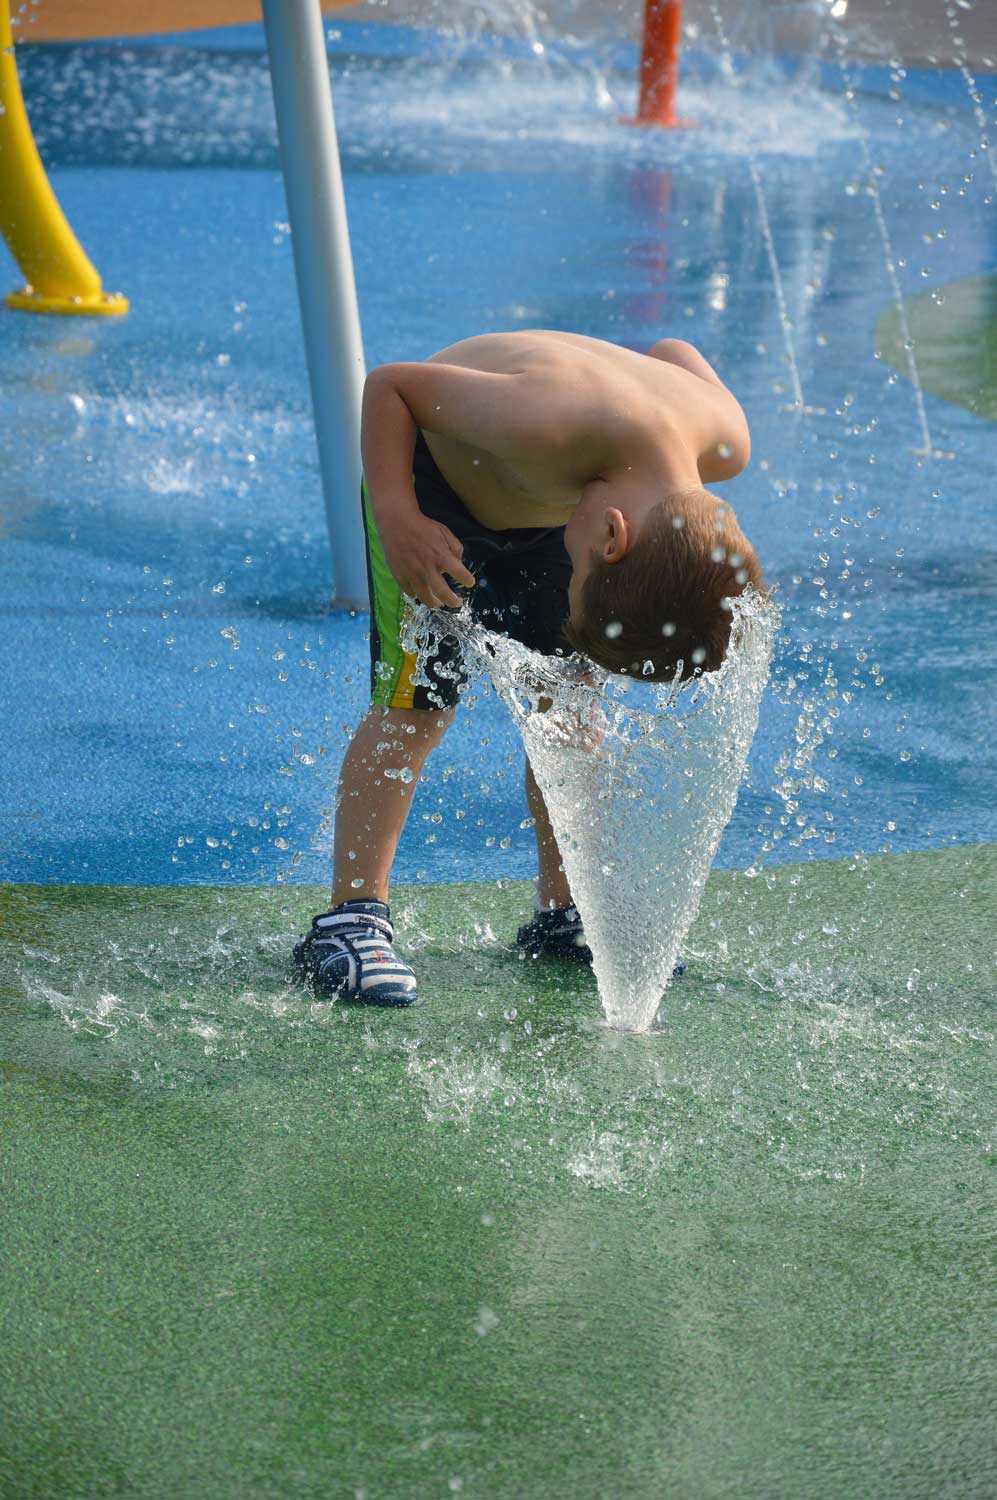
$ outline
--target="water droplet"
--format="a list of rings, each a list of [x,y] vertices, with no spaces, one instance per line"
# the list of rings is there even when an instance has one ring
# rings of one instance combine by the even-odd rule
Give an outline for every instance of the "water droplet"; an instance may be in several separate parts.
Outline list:
[[[493,1310],[486,1305],[480,1305],[477,1316],[473,1326],[478,1336],[485,1336],[497,1326],[500,1320]],[[483,1223],[485,1216],[481,1216]]]

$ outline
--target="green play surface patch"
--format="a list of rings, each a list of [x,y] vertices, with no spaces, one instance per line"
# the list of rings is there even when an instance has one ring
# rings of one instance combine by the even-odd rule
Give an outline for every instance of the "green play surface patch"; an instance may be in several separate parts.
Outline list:
[[[920,381],[925,391],[959,405],[982,417],[997,421],[997,274],[972,276],[903,302]],[[909,379],[910,369],[898,309],[892,305],[880,316],[875,329],[875,347],[891,367]]]
[[[689,973],[670,987],[657,1028],[643,1037],[606,1031],[587,971],[520,960],[508,942],[531,904],[525,885],[407,888],[394,894],[401,943],[419,972],[424,1004],[399,1013],[315,1003],[287,976],[287,952],[325,896],[311,889],[0,887],[0,1265],[0,1494],[13,1500],[253,1500],[415,1500],[459,1494],[497,1500],[698,1497],[935,1500],[997,1493],[993,1432],[994,942],[997,848],[982,847],[785,867],[756,878],[715,872],[687,948]]]

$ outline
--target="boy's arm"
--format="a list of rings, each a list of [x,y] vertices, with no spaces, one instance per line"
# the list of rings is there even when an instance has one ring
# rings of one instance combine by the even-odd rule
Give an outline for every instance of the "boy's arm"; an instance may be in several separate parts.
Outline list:
[[[545,452],[567,441],[590,417],[585,391],[572,381],[551,382],[527,372],[496,373],[431,361],[387,364],[374,369],[366,379],[365,402],[370,399],[384,416],[394,413],[395,423],[403,423],[402,408],[408,413],[411,425],[405,427],[405,444],[399,441],[395,452],[384,455],[383,478],[389,488],[407,479],[416,426],[481,448],[500,457]]]
[[[422,515],[411,476],[417,424],[404,400],[391,382],[380,377],[384,366],[369,375],[364,386],[361,423],[361,453],[365,478],[378,533],[388,566],[404,593],[432,607],[440,605],[459,607],[462,601],[446,581],[445,575],[473,587],[475,579],[462,562],[462,544],[447,527]]]

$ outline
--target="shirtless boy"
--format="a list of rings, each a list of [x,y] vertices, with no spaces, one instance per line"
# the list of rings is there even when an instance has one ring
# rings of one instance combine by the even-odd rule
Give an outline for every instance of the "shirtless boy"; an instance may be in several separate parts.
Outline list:
[[[363,500],[371,600],[372,703],[343,760],[337,808],[331,905],[295,950],[297,966],[319,993],[377,1005],[409,1005],[417,999],[415,974],[394,950],[387,888],[394,856],[424,763],[452,720],[459,686],[451,668],[432,689],[411,680],[415,663],[400,644],[405,596],[429,606],[460,607],[459,585],[484,623],[545,654],[579,652],[610,670],[662,679],[720,666],[732,625],[729,598],[762,581],[758,560],[729,506],[703,488],[741,473],[749,459],[749,432],[742,408],[701,354],[683,340],[662,339],[646,355],[582,335],[540,329],[469,337],[419,363],[391,363],[372,370],[364,388],[361,441],[365,478]],[[538,847],[537,913],[516,940],[530,956],[590,957],[543,798],[527,762],[526,791]],[[412,779],[385,777],[407,765]]]

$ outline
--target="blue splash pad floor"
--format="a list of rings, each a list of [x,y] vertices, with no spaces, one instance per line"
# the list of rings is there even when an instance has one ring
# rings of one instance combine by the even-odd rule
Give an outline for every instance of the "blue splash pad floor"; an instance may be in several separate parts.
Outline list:
[[[806,1495],[916,1500],[990,1495],[997,1482],[992,1436],[993,916],[997,862],[994,846],[781,868],[762,879],[715,871],[689,945],[689,973],[669,988],[658,1029],[638,1038],[602,1029],[593,982],[576,968],[519,962],[507,942],[530,897],[522,884],[399,889],[399,924],[425,984],[426,1004],[401,1014],[315,1004],[287,978],[287,948],[322,895],[316,890],[0,886],[0,1139],[0,1241],[6,1294],[0,1384],[5,1423],[0,1485],[11,1496],[339,1497],[378,1496],[657,1500],[665,1494],[758,1500]]]
[[[495,43],[422,45],[392,28],[343,29],[331,56],[368,362],[416,357],[481,328],[568,327],[643,348],[666,332],[691,338],[713,359],[747,407],[755,439],[752,469],[726,489],[781,592],[786,630],[741,802],[719,854],[724,865],[995,838],[994,664],[978,622],[995,591],[989,534],[991,425],[930,395],[925,404],[938,460],[916,455],[921,433],[910,387],[875,356],[873,327],[893,297],[861,143],[867,143],[904,292],[931,290],[991,263],[994,188],[969,106],[949,77],[860,75],[872,89],[849,104],[833,68],[817,81],[764,72],[724,81],[712,63],[691,61],[684,81],[695,132],[631,132],[615,122],[633,106],[632,60],[584,49],[548,60],[509,55]],[[14,880],[132,883],[321,882],[327,875],[336,766],[366,698],[365,621],[329,611],[330,574],[266,64],[258,30],[225,47],[88,45],[21,49],[25,92],[60,199],[107,279],[133,299],[125,322],[68,322],[1,313],[5,355],[0,380],[3,619],[11,669],[4,679],[0,872]],[[428,881],[527,877],[533,861],[516,735],[485,691],[431,764],[399,856],[399,878]],[[793,384],[750,162],[758,166],[807,414],[785,411]]]

